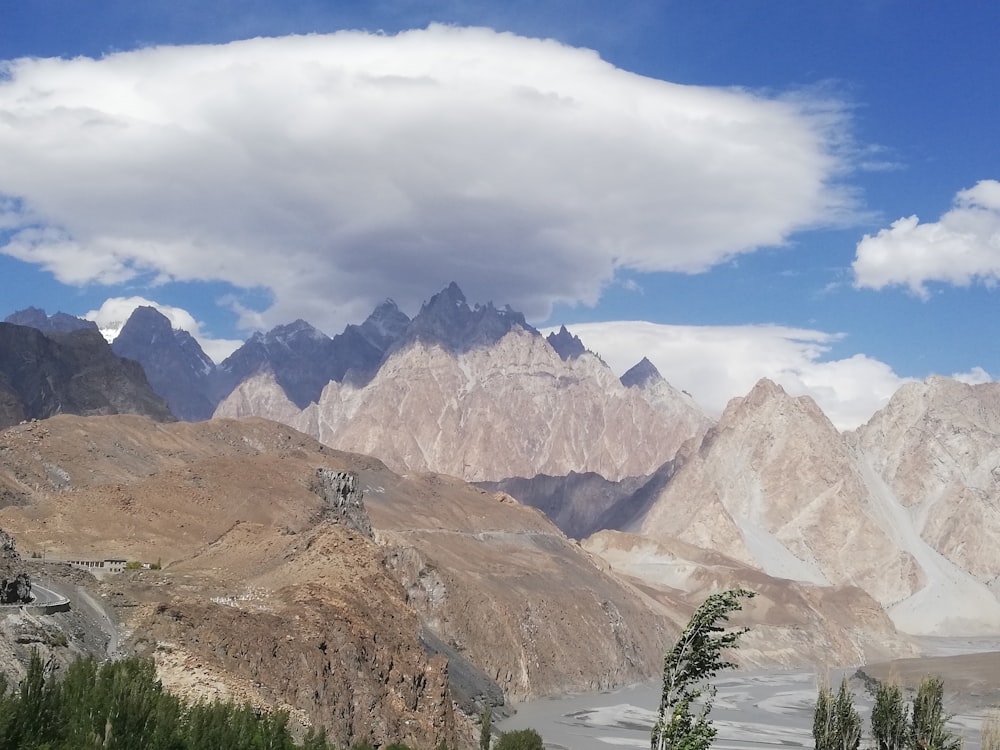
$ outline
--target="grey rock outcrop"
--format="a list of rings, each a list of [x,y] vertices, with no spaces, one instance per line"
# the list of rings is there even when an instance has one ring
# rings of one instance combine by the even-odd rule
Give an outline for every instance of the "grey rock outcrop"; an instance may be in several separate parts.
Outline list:
[[[13,537],[0,528],[0,604],[7,605],[28,603],[32,599],[30,578],[23,569],[18,555]]]
[[[363,501],[363,494],[358,485],[358,475],[352,472],[335,471],[327,468],[318,468],[312,490],[324,500],[324,512],[329,519],[353,529],[369,538],[373,537],[371,523]]]
[[[13,604],[24,604],[29,603],[32,599],[30,578],[27,574],[22,572],[9,577],[0,574],[0,604],[8,605]]]

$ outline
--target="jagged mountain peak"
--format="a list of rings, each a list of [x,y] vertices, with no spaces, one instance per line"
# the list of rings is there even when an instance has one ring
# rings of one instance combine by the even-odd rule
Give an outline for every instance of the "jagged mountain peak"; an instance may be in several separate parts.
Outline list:
[[[768,378],[762,378],[757,382],[746,396],[731,399],[719,421],[719,427],[740,423],[750,423],[762,427],[794,419],[805,420],[822,424],[834,432],[839,432],[814,400],[808,396],[792,396],[779,384]]]
[[[198,421],[210,418],[214,408],[210,393],[211,386],[209,379],[215,372],[215,364],[204,352],[194,337],[186,330],[174,329],[169,319],[154,306],[140,306],[135,308],[111,345],[114,352],[120,356],[135,360],[141,364],[152,387],[168,404],[175,415],[186,421]]]
[[[173,328],[169,319],[153,306],[138,306],[132,312],[121,331],[118,338],[138,328],[161,331],[172,331]]]
[[[378,305],[363,323],[357,327],[361,335],[370,343],[379,350],[383,352],[396,341],[403,336],[410,322],[410,318],[400,310],[394,300],[387,299]]]
[[[313,340],[320,341],[329,340],[328,336],[303,319],[299,318],[292,322],[274,327],[263,336],[263,341],[270,344],[288,345],[291,340],[306,337]]]
[[[623,385],[627,387],[643,387],[649,384],[665,380],[659,371],[648,358],[644,357],[639,362],[622,375],[620,379]]]
[[[452,352],[464,352],[474,348],[493,345],[517,326],[535,335],[540,335],[534,328],[528,325],[523,315],[511,309],[509,305],[499,310],[491,302],[470,308],[464,294],[455,282],[451,283],[425,303],[410,323],[398,346],[403,346],[418,341],[431,344],[437,344]]]
[[[577,358],[585,354],[587,350],[579,338],[568,331],[565,325],[562,325],[557,333],[550,333],[546,338],[547,341],[564,361]]]

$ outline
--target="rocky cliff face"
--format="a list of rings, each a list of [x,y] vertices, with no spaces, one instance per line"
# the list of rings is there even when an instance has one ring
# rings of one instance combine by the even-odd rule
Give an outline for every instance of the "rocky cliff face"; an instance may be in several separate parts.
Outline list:
[[[97,330],[85,329],[63,334],[44,334],[31,327],[0,323],[0,428],[27,419],[43,419],[59,413],[94,414],[139,413],[161,420],[173,419],[163,400],[151,389],[141,368],[137,363],[117,357]]]
[[[613,480],[650,473],[673,456],[680,445],[700,429],[705,418],[697,412],[678,418],[677,411],[655,406],[641,388],[625,388],[601,361],[590,353],[564,362],[539,334],[516,327],[495,343],[456,354],[437,344],[415,342],[391,354],[371,382],[362,387],[331,382],[317,404],[288,422],[336,448],[377,455],[397,470],[438,471],[474,481],[493,481],[512,476],[557,475],[575,471],[593,471]],[[254,415],[286,419],[289,409],[263,380],[240,386],[217,410],[217,416],[237,417]]]

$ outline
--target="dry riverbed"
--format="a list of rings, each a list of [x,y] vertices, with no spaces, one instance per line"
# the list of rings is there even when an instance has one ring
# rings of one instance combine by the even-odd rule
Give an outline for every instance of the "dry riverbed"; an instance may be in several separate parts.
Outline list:
[[[718,693],[712,715],[718,734],[714,747],[723,750],[812,747],[812,715],[818,687],[824,678],[836,687],[844,673],[848,675],[866,726],[870,702],[855,668],[820,675],[811,670],[773,671],[733,671],[720,675],[716,682]],[[499,724],[501,731],[531,727],[539,731],[548,748],[572,750],[608,750],[612,748],[647,748],[660,694],[660,683],[656,681],[608,692],[544,699],[516,705],[517,713]],[[883,678],[891,675],[906,686],[925,674],[940,674],[946,685],[945,708],[955,713],[950,729],[963,737],[965,750],[979,750],[981,719],[988,714],[1000,695],[1000,639],[935,639],[924,644],[928,657],[865,667],[865,673]],[[982,678],[984,663],[987,671],[996,676],[989,690],[984,688]],[[976,652],[980,658],[971,660],[960,655]]]

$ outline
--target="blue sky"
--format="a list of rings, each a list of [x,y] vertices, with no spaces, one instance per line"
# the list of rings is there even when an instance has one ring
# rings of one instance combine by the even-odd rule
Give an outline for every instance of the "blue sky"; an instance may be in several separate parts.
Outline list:
[[[137,297],[156,302],[197,335],[217,359],[253,329],[304,317],[332,335],[390,296],[412,315],[422,301],[454,278],[474,301],[510,302],[539,326],[567,324],[618,371],[648,353],[667,378],[715,411],[763,375],[816,398],[840,427],[860,423],[904,381],[937,373],[984,381],[1000,374],[996,281],[1000,273],[1000,170],[995,124],[1000,113],[999,5],[892,0],[810,3],[771,0],[656,2],[166,2],[4,2],[0,59],[11,61],[0,79],[0,315],[31,305],[83,315],[104,308],[103,318],[121,317]]]

